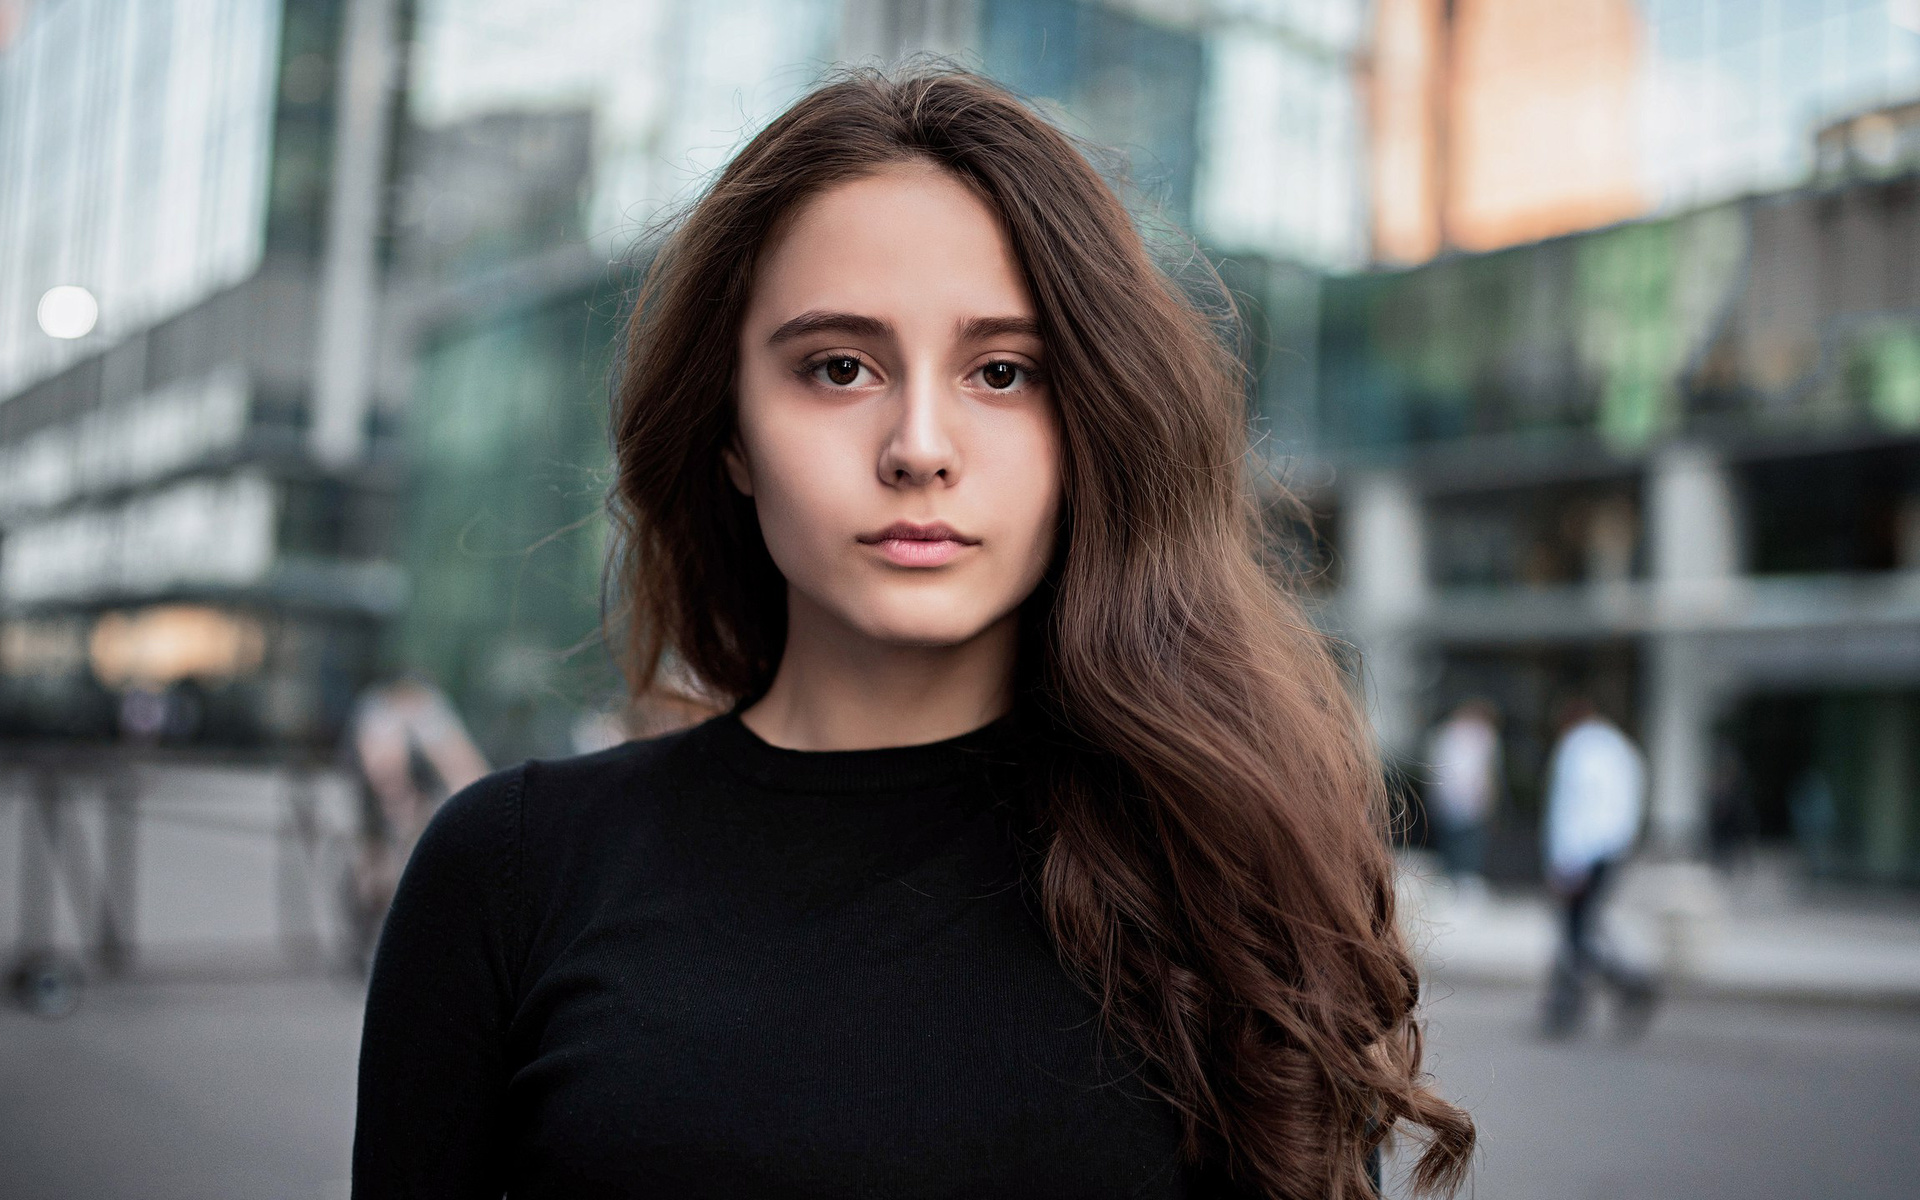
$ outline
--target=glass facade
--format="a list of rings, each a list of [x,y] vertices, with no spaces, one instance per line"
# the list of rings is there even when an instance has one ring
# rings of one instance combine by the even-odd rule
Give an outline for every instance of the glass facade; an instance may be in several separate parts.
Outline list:
[[[1662,208],[1689,206],[1744,192],[1777,189],[1804,181],[1813,166],[1813,132],[1840,116],[1920,96],[1920,9],[1905,0],[1642,0],[1648,45],[1644,127],[1649,175]]]
[[[282,7],[272,137],[272,164],[267,203],[266,252],[293,261],[318,262],[323,249],[325,212],[335,134],[335,102],[338,83],[340,43],[346,0],[304,0]]]
[[[391,632],[391,665],[427,673],[454,698],[492,762],[509,762],[566,748],[571,724],[583,710],[612,705],[618,678],[598,635],[606,527],[602,507],[608,476],[606,382],[619,323],[617,296],[573,291],[439,331],[418,361],[419,383],[406,419],[407,469],[403,561],[412,585],[408,607]]]
[[[1366,217],[1357,165],[1361,152],[1355,64],[1365,45],[1367,6],[1359,0],[1223,0],[1203,6],[1098,4],[1063,0],[984,0],[973,7],[973,28],[949,31],[956,44],[938,46],[1044,104],[1075,133],[1121,157],[1109,165],[1129,179],[1144,216],[1167,221],[1226,251],[1282,256],[1320,265],[1354,265],[1364,254]],[[748,135],[858,46],[861,7],[832,0],[751,0],[709,6],[672,0],[632,3],[579,0],[532,9],[495,0],[424,0],[418,13],[410,118],[428,131],[498,114],[584,113],[592,128],[593,170],[582,222],[598,247],[621,251],[667,206],[689,197]],[[886,57],[918,49],[899,44]]]
[[[1365,214],[1358,170],[1361,149],[1355,63],[1364,43],[1365,6],[1355,0],[1237,0],[1193,10],[1175,5],[1156,17],[1153,6],[1102,5],[1061,0],[992,0],[982,6],[978,59],[987,73],[1051,107],[1067,128],[1098,148],[1117,151],[1119,160],[1104,164],[1126,183],[1143,218],[1170,223],[1220,252],[1277,257],[1324,267],[1356,265],[1364,255]]]
[[[1360,168],[1362,107],[1355,83],[1355,58],[1362,48],[1359,4],[1326,5],[1318,29],[1234,19],[1210,29],[1205,40],[1205,80],[1201,104],[1194,223],[1208,244],[1227,252],[1256,252],[1325,268],[1350,267],[1366,256],[1366,208]]]
[[[591,166],[580,218],[587,236],[602,252],[623,253],[664,207],[685,197],[748,136],[829,68],[840,32],[839,0],[741,0],[721,5],[671,0],[578,0],[535,6],[503,0],[420,0],[408,104],[410,121],[430,132],[488,117],[578,114],[591,129]],[[402,219],[429,219],[417,210]]]
[[[1742,276],[1748,240],[1748,216],[1740,207],[1725,207],[1482,255],[1443,260],[1415,271],[1331,279],[1325,289],[1321,352],[1323,437],[1328,444],[1352,448],[1438,441],[1472,436],[1559,433],[1597,435],[1616,448],[1638,448],[1682,423],[1681,374],[1696,363]]]
[[[1203,42],[1197,30],[1155,23],[1120,9],[1065,0],[991,0],[983,6],[980,39],[981,55],[986,72],[1024,94],[1050,103],[1068,129],[1099,149],[1119,152],[1122,161],[1102,164],[1137,191],[1136,202],[1184,227],[1190,227],[1196,172],[1197,133],[1202,86]]]
[[[263,249],[281,5],[278,0],[69,0],[28,6],[23,25],[0,55],[0,247],[0,397],[6,397],[128,333],[147,327],[250,275]],[[66,342],[50,338],[36,325],[35,308],[44,291],[58,285],[83,285],[99,300],[99,324],[90,336]]]
[[[1911,187],[1896,181],[1742,201],[1486,255],[1446,259],[1412,271],[1354,276],[1327,282],[1321,353],[1323,434],[1331,445],[1380,448],[1477,436],[1574,435],[1596,438],[1615,450],[1632,452],[1674,434],[1822,432],[1899,437],[1920,429],[1920,287],[1912,241],[1920,213]]]

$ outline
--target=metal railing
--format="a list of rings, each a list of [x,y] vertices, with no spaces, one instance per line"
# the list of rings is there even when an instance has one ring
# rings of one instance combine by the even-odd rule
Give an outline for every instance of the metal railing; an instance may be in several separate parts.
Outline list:
[[[324,803],[355,795],[352,783],[332,759],[283,753],[199,752],[120,744],[0,743],[0,803],[17,806],[17,924],[8,978],[17,1002],[52,1017],[73,1011],[89,973],[107,977],[128,974],[142,958],[142,837],[165,830],[224,835],[272,845],[272,940],[284,962],[311,969],[363,969],[381,914],[366,912],[352,875],[366,832],[356,803]],[[239,805],[195,803],[195,779],[219,781],[244,800]],[[204,861],[190,858],[167,869],[189,873]]]

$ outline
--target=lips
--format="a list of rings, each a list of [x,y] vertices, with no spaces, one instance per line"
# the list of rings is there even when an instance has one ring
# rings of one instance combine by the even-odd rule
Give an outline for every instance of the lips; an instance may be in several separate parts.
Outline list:
[[[857,541],[875,547],[889,561],[898,566],[916,568],[934,567],[944,565],[960,555],[966,548],[979,544],[979,539],[965,536],[944,523],[921,524],[904,521],[898,521],[877,532],[860,536]]]

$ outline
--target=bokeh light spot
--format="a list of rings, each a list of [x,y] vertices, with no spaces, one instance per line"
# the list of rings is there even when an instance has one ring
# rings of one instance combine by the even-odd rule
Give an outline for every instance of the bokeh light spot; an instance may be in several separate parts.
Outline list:
[[[99,315],[99,306],[94,296],[84,287],[73,285],[61,285],[49,289],[41,298],[37,307],[37,318],[40,328],[49,336],[62,339],[76,339],[84,336],[94,329]]]

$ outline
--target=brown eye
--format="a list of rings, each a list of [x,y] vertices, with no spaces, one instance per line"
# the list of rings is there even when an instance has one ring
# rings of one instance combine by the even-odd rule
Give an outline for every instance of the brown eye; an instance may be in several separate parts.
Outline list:
[[[837,386],[847,386],[852,384],[859,378],[861,363],[857,358],[842,356],[826,360],[821,367],[826,379]]]
[[[982,380],[990,389],[1003,390],[1011,387],[1018,381],[1020,369],[1016,364],[1002,361],[988,363],[982,370]]]

